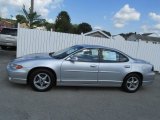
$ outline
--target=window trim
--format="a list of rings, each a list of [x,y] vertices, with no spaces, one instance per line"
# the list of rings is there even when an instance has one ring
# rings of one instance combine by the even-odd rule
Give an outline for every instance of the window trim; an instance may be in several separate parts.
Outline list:
[[[95,63],[100,63],[100,48],[83,48],[73,53],[64,59],[67,61],[70,61],[66,59],[70,58],[68,57],[72,57],[79,52],[80,52],[86,49],[97,49],[98,51],[98,60],[96,61],[87,61],[89,62],[85,61],[74,61],[77,62],[83,62],[90,63],[88,62]]]

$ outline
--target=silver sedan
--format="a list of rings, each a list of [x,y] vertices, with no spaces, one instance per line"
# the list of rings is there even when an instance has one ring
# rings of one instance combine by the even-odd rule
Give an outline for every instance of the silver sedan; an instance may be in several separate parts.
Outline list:
[[[27,84],[31,85],[33,89],[41,92],[46,91],[50,89],[54,86],[105,86],[122,87],[125,91],[130,92],[135,92],[143,85],[148,85],[152,83],[155,75],[153,65],[143,60],[136,59],[131,57],[124,53],[118,50],[102,46],[94,45],[76,45],[54,53],[44,53],[27,55],[16,59],[9,63],[7,67],[8,75],[10,81],[18,83]]]

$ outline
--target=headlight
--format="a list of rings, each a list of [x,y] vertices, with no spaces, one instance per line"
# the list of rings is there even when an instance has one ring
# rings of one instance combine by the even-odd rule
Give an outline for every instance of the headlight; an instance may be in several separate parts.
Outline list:
[[[22,65],[14,64],[10,64],[10,67],[13,69],[22,69],[24,67]]]

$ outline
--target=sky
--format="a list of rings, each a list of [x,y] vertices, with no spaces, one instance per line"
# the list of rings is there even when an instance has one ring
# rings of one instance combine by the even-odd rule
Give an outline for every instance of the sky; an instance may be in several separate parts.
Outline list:
[[[35,11],[48,21],[54,23],[55,20],[57,15],[62,11],[67,11],[70,16],[72,24],[78,24],[84,22],[91,24],[92,28],[95,29],[102,29],[110,32],[113,34],[115,34],[133,32],[141,33],[152,32],[160,33],[160,0],[35,0]],[[0,0],[0,16],[6,18],[10,18],[15,19],[16,14],[22,14],[22,10],[21,9],[23,5],[24,4],[28,9],[30,5],[30,0]]]

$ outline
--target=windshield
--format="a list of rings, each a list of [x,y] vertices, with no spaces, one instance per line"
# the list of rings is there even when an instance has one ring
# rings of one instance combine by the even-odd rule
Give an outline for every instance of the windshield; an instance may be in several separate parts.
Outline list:
[[[51,56],[56,59],[62,59],[73,53],[78,50],[82,49],[84,47],[80,46],[73,46],[68,48],[67,48],[54,53],[50,53],[50,57]]]

